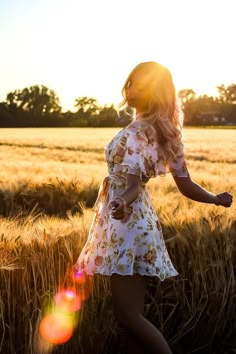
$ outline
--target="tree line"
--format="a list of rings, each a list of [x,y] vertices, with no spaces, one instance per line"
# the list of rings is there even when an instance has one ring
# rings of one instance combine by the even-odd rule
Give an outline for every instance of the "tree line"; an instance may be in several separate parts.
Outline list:
[[[83,96],[75,99],[74,105],[75,111],[62,112],[60,101],[55,91],[43,85],[36,85],[20,90],[16,90],[7,94],[5,101],[0,102],[0,127],[112,127],[125,125],[129,122],[130,116],[124,113],[118,116],[117,112],[114,105],[107,105],[101,106],[95,98]],[[218,96],[198,95],[191,89],[182,89],[178,93],[185,117],[185,125],[236,125],[236,84],[232,84],[227,87],[223,84],[217,87],[218,92]]]
[[[223,84],[216,87],[218,92],[218,96],[198,95],[191,89],[187,89],[181,90],[178,93],[182,103],[182,108],[184,112],[185,118],[185,125],[236,125],[236,84],[232,84],[228,86]]]

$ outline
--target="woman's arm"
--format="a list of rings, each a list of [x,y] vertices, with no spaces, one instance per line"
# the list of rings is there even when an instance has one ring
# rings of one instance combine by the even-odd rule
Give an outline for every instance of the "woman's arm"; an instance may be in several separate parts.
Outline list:
[[[214,194],[206,190],[202,187],[196,183],[191,180],[190,176],[184,177],[173,176],[176,184],[179,190],[183,195],[192,200],[204,203],[219,205],[226,207],[230,207],[233,201],[232,195],[226,192],[218,194]],[[142,183],[140,177],[132,174],[127,174],[126,188],[123,193],[115,198],[110,203],[111,213],[112,217],[118,220],[123,219],[125,215],[125,211],[126,207],[132,203],[139,195]]]
[[[125,210],[127,206],[131,204],[134,200],[136,200],[140,192],[142,184],[140,177],[136,175],[130,174],[128,172],[126,182],[126,188],[123,193],[118,196],[115,199],[110,202],[111,212],[112,217],[118,220],[123,218],[125,214]]]
[[[188,177],[183,177],[173,176],[173,177],[178,188],[181,193],[188,198],[199,202],[213,204],[217,205],[221,205],[225,207],[230,207],[233,200],[233,199],[232,195],[226,192],[225,192],[218,194],[214,194],[206,190],[202,187],[196,183],[191,180],[190,176]]]

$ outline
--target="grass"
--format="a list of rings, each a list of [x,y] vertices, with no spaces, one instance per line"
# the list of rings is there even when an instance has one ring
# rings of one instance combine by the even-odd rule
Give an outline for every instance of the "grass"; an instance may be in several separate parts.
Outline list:
[[[0,197],[1,201],[0,248],[0,352],[7,354],[36,354],[35,343],[38,337],[38,325],[59,286],[66,281],[67,269],[74,264],[86,240],[93,215],[90,208],[96,197],[100,181],[107,174],[104,158],[104,147],[117,130],[112,128],[98,129],[50,129],[1,129],[0,150],[1,161]],[[163,331],[175,353],[227,353],[235,349],[236,281],[235,277],[236,239],[235,204],[229,209],[193,202],[180,195],[170,175],[150,181],[148,187],[156,210],[160,217],[169,253],[179,272],[179,276],[161,283],[152,280],[149,285],[145,308],[146,316]],[[229,191],[235,195],[236,189],[234,179],[236,172],[235,158],[236,138],[233,130],[216,129],[194,129],[188,128],[183,131],[190,172],[193,179],[214,193]],[[113,316],[108,279],[97,276],[93,278],[93,291],[80,312],[77,328],[71,340],[62,346],[44,348],[40,353],[120,354],[125,352],[120,331]]]

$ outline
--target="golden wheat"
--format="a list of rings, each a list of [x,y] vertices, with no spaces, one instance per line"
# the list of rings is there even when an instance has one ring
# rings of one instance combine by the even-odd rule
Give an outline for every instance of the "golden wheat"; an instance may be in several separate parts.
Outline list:
[[[86,240],[93,215],[91,209],[83,208],[83,203],[92,205],[100,182],[107,172],[104,157],[104,147],[118,129],[2,129],[0,142],[1,154],[1,204],[15,216],[0,219],[0,352],[7,354],[36,354],[34,345],[39,321],[61,283],[65,280],[66,271],[75,261]],[[174,263],[179,272],[179,276],[161,283],[154,281],[150,281],[145,310],[147,317],[164,332],[176,353],[196,352],[201,347],[205,349],[204,353],[226,353],[226,344],[232,348],[235,344],[235,281],[236,238],[235,205],[228,209],[194,202],[187,199],[178,192],[170,175],[150,181],[148,188],[163,227],[167,246]],[[194,180],[213,192],[218,193],[225,190],[235,193],[236,189],[234,179],[236,172],[235,155],[236,141],[235,130],[203,130],[185,129],[184,136],[190,172]],[[112,311],[108,278],[95,276],[93,294],[85,303],[79,314],[79,323],[72,340],[57,349],[57,353],[118,354],[125,350],[120,340],[119,333]],[[45,215],[50,210],[54,210],[56,215],[63,214],[63,218]],[[82,201],[77,213],[73,214],[73,207]]]

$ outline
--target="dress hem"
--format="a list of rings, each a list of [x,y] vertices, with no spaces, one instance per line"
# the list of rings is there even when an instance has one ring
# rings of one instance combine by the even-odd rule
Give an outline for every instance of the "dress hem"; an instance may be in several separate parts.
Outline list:
[[[162,277],[155,273],[155,274],[146,273],[136,272],[128,274],[124,274],[117,271],[107,273],[95,271],[93,272],[88,272],[84,271],[85,274],[89,276],[92,276],[98,274],[105,276],[113,276],[111,275],[116,274],[124,276],[140,275],[142,276],[155,277],[159,278],[161,281],[165,281],[164,280],[169,278],[178,276],[180,274],[176,272],[176,273],[168,275],[167,275],[164,277]]]

